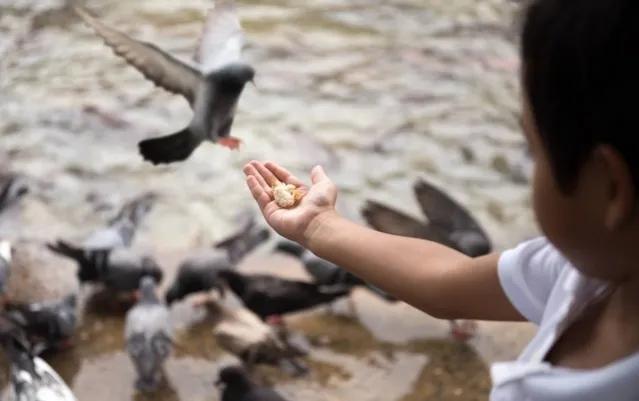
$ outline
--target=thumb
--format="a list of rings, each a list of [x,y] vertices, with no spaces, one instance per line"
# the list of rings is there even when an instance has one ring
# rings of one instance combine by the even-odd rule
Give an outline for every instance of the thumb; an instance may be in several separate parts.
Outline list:
[[[317,165],[312,169],[311,174],[311,179],[313,184],[316,184],[322,181],[326,180],[330,181],[324,170],[321,166]]]

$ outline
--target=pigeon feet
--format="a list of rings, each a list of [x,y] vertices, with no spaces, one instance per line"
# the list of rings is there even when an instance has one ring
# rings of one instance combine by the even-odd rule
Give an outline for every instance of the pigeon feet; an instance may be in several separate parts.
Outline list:
[[[220,145],[228,148],[232,150],[238,150],[242,142],[240,139],[233,137],[228,136],[230,137],[223,137],[218,139],[217,142]]]

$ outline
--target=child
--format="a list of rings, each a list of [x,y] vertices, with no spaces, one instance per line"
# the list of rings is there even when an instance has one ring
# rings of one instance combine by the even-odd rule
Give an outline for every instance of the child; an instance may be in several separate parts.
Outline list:
[[[493,384],[492,401],[568,401],[639,400],[639,153],[635,98],[639,92],[639,13],[637,0],[536,0],[527,9],[522,38],[523,131],[534,158],[533,198],[535,215],[545,236],[522,244],[513,250],[473,259],[435,243],[383,234],[357,225],[339,216],[334,207],[338,191],[320,166],[313,169],[309,188],[277,164],[252,162],[245,167],[247,183],[269,224],[279,233],[306,246],[316,254],[338,264],[362,278],[434,316],[447,319],[529,320],[539,325],[538,333],[516,362],[498,363],[492,368]],[[302,187],[306,194],[296,208],[282,210],[272,201],[270,187],[277,179]]]

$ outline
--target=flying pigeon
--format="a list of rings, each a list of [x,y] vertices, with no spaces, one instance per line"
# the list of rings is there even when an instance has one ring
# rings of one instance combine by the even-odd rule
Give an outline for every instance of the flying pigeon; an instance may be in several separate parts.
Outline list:
[[[107,26],[82,9],[76,8],[77,12],[86,23],[91,26],[113,51],[141,72],[145,77],[166,90],[184,96],[193,110],[192,120],[186,128],[174,134],[140,142],[139,149],[143,157],[154,164],[165,164],[186,160],[205,139],[236,150],[241,142],[230,135],[238,101],[246,83],[254,80],[255,70],[241,59],[244,36],[237,14],[234,2],[229,0],[218,0],[213,9],[209,12],[195,57],[195,64],[181,61],[162,50],[154,44],[138,41],[123,33]]]

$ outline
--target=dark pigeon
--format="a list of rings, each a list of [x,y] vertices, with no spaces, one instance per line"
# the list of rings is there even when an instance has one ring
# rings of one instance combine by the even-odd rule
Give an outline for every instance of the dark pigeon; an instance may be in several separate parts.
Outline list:
[[[194,114],[189,126],[177,133],[163,137],[142,141],[138,146],[144,158],[154,164],[171,163],[187,159],[203,141],[208,140],[233,149],[239,147],[239,140],[229,136],[239,98],[247,82],[253,81],[255,70],[241,60],[241,52],[244,41],[244,37],[233,1],[225,1],[219,0],[208,15],[195,59],[197,65],[181,61],[152,44],[136,40],[121,32],[106,26],[82,9],[76,9],[77,13],[88,23],[113,51],[141,72],[145,77],[166,90],[184,96],[191,106]]]
[[[218,273],[223,270],[233,270],[241,260],[258,246],[269,238],[270,233],[267,229],[256,227],[254,216],[250,216],[238,232],[214,245],[214,249],[207,249],[195,252],[180,264],[176,278],[166,294],[166,301],[169,305],[182,299],[187,295],[198,292],[206,292],[216,287],[222,295],[225,287],[218,279]]]
[[[77,401],[68,387],[60,377],[45,361],[34,355],[23,331],[15,322],[5,315],[0,315],[0,344],[5,353],[10,364],[10,399],[21,401]]]
[[[172,331],[168,309],[159,300],[155,292],[155,281],[150,277],[144,277],[140,283],[141,300],[126,314],[125,337],[129,355],[136,369],[138,376],[136,387],[142,391],[154,391],[161,381],[163,365],[172,350]]]
[[[394,301],[397,299],[379,288],[367,283],[351,273],[331,262],[317,256],[297,243],[290,241],[279,241],[276,246],[276,250],[290,255],[299,259],[302,263],[305,269],[313,279],[315,284],[326,286],[341,285],[355,287],[361,286],[367,288],[376,295],[387,301]]]
[[[324,286],[300,281],[296,281],[263,274],[247,276],[230,270],[220,271],[219,276],[237,296],[241,299],[245,306],[264,320],[271,316],[277,316],[288,313],[300,311],[331,302],[338,298],[350,295],[351,287],[347,285]]]
[[[75,295],[70,295],[59,301],[44,302],[22,305],[15,305],[9,304],[7,307],[7,314],[11,316],[14,321],[19,323],[25,332],[31,344],[35,344],[42,349],[54,349],[63,347],[70,339],[73,335],[77,324],[77,300]]]
[[[414,187],[414,192],[421,209],[428,221],[421,221],[393,208],[374,201],[368,201],[362,211],[362,215],[370,226],[377,230],[390,234],[424,239],[440,243],[457,250],[471,257],[481,256],[490,253],[492,249],[491,241],[484,230],[466,209],[441,190],[422,179],[417,181]]]
[[[220,371],[218,380],[215,384],[221,388],[221,395],[222,401],[287,401],[278,393],[271,389],[259,386],[252,381],[245,370],[240,367],[226,367]]]

